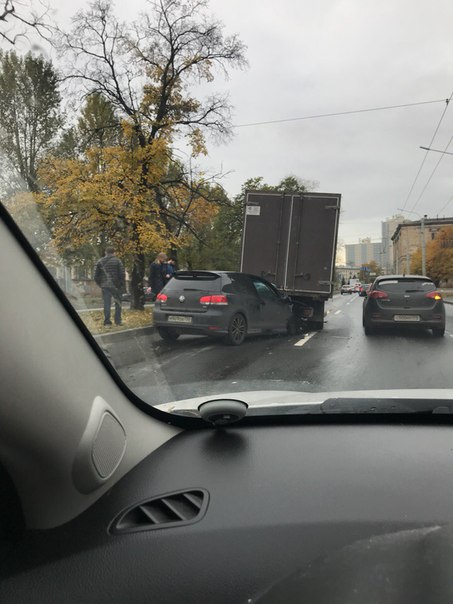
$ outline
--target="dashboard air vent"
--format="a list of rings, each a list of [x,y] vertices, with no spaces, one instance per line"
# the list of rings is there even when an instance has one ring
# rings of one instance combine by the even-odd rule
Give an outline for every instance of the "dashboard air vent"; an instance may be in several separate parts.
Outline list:
[[[193,489],[169,493],[134,505],[121,512],[113,522],[110,529],[111,533],[126,533],[186,525],[199,521],[203,516],[206,510],[208,502],[208,493],[202,489]]]

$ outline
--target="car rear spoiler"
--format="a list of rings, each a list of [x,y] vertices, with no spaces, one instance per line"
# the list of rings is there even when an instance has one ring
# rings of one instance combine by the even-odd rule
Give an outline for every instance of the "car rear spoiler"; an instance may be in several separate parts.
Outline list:
[[[208,271],[196,271],[198,270],[190,271],[178,271],[174,274],[174,278],[182,280],[187,279],[212,280],[219,279],[220,275],[216,273]]]

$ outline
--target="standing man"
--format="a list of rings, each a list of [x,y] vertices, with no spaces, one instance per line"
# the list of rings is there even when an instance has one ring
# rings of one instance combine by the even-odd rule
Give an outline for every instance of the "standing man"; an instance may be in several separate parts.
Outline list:
[[[96,263],[94,279],[98,286],[102,288],[104,308],[104,326],[112,325],[111,318],[111,303],[113,298],[115,305],[114,320],[116,325],[122,325],[121,312],[121,300],[122,294],[125,290],[125,270],[122,262],[114,254],[114,248],[110,246],[106,248],[106,255]]]
[[[166,265],[165,266],[165,281],[168,282],[173,276],[177,269],[176,266],[176,259],[172,257],[169,257]]]
[[[163,288],[166,282],[165,273],[165,265],[167,258],[165,253],[161,252],[157,256],[153,263],[150,266],[149,281],[149,285],[152,291],[153,299],[154,301],[157,296]]]

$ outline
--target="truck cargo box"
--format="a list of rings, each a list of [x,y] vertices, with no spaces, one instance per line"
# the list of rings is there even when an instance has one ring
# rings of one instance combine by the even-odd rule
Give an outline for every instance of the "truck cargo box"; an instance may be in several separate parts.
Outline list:
[[[334,285],[334,271],[341,198],[341,194],[319,193],[292,194],[267,191],[248,191],[246,197],[241,258],[241,271],[259,275],[274,283],[278,289],[292,296],[312,296],[324,299],[332,296]]]

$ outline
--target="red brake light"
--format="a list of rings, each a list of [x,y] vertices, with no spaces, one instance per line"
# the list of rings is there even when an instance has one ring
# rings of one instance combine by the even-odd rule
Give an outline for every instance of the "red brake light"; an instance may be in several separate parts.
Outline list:
[[[226,296],[224,295],[208,295],[206,296],[202,296],[200,299],[200,304],[207,305],[228,305],[228,301]]]
[[[156,298],[156,300],[161,302],[163,303],[167,302],[168,298],[166,294],[159,293]]]
[[[384,299],[388,298],[388,294],[387,293],[380,290],[375,290],[371,292],[370,292],[368,296],[369,298],[376,299]]]
[[[435,299],[433,300],[439,301],[437,300],[442,300],[442,295],[437,291],[431,291],[433,292],[428,292],[425,296],[425,297]]]

